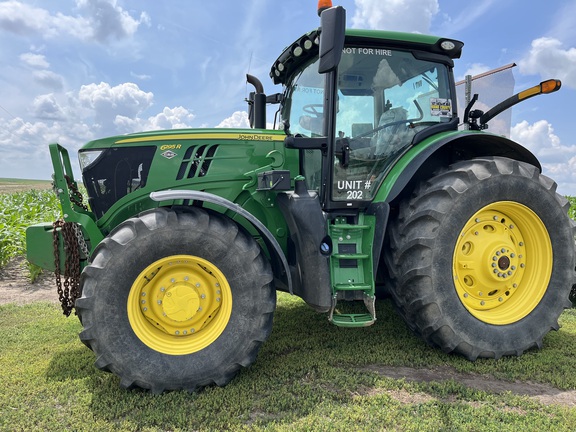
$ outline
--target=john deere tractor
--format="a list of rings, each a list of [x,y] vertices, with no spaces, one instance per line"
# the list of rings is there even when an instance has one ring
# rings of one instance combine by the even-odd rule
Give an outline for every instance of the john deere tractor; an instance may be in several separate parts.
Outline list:
[[[66,315],[75,310],[84,328],[79,337],[94,352],[97,368],[117,374],[124,388],[140,387],[156,392],[227,384],[240,369],[254,362],[260,347],[271,333],[277,290],[297,295],[336,326],[362,328],[376,323],[376,290],[390,297],[407,325],[427,343],[470,360],[516,355],[542,345],[543,336],[558,326],[558,315],[571,304],[568,295],[576,279],[575,229],[567,214],[568,202],[556,193],[556,184],[541,173],[541,165],[530,151],[508,138],[485,131],[491,118],[523,99],[558,90],[561,82],[552,79],[511,97],[486,112],[473,108],[474,97],[460,119],[457,113],[453,61],[461,56],[462,41],[419,34],[345,29],[345,10],[330,6],[321,12],[321,26],[291,43],[272,64],[271,81],[284,87],[282,94],[266,95],[258,78],[247,76],[254,89],[248,100],[251,129],[186,129],[145,132],[100,139],[85,144],[78,153],[86,199],[79,192],[67,150],[57,144],[50,145],[55,187],[64,215],[60,221],[32,226],[27,229],[28,260],[57,274],[57,285]],[[276,126],[267,128],[266,107],[278,104]]]

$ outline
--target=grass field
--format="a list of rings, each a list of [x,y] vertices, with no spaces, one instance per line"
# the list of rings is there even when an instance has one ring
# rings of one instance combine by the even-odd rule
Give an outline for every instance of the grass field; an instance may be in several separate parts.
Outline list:
[[[223,431],[271,430],[288,431],[375,431],[386,430],[409,431],[573,431],[576,424],[575,393],[557,403],[544,403],[537,397],[541,392],[559,396],[563,390],[576,389],[576,311],[568,310],[562,317],[563,328],[546,336],[543,351],[531,351],[520,357],[469,362],[460,357],[447,355],[427,346],[408,331],[387,301],[379,301],[377,307],[379,322],[374,326],[363,329],[340,329],[329,324],[324,315],[316,314],[296,298],[281,294],[275,318],[272,336],[264,345],[255,364],[244,371],[225,388],[210,387],[197,394],[176,392],[154,395],[140,391],[125,391],[120,388],[116,377],[93,368],[94,354],[77,339],[81,327],[76,318],[64,318],[57,306],[43,303],[21,306],[0,306],[0,383],[0,431]],[[531,397],[506,392],[507,388],[516,388],[519,381],[534,389]],[[410,376],[423,370],[428,371],[431,381],[412,381]],[[406,377],[390,377],[383,373],[386,369],[409,373]],[[482,383],[496,381],[500,384],[489,390]]]

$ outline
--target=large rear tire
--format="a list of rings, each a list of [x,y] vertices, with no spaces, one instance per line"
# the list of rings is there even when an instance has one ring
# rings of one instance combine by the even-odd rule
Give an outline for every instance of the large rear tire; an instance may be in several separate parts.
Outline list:
[[[504,355],[519,355],[533,347],[541,347],[543,338],[550,330],[559,328],[558,319],[563,309],[571,306],[568,296],[576,278],[575,265],[574,225],[567,215],[569,204],[555,192],[556,184],[530,165],[505,158],[493,157],[459,162],[420,185],[411,197],[400,204],[398,217],[389,226],[389,246],[385,258],[392,277],[391,294],[401,315],[410,327],[430,344],[449,352],[459,353],[472,360],[482,357],[498,358]]]
[[[260,346],[270,335],[276,298],[271,268],[257,243],[241,227],[222,215],[197,208],[173,210],[159,208],[144,213],[121,224],[95,249],[91,264],[84,269],[81,278],[82,296],[75,305],[84,327],[79,338],[96,353],[96,367],[118,375],[124,388],[140,387],[158,393],[168,390],[184,389],[192,391],[214,383],[221,386],[227,384],[241,368],[249,366],[255,359]]]

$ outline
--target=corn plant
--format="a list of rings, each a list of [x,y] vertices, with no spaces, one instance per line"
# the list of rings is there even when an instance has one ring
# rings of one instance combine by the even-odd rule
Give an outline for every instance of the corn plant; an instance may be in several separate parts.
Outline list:
[[[567,196],[566,198],[568,199],[571,205],[571,207],[569,211],[569,215],[572,219],[576,220],[576,197]]]
[[[61,213],[59,203],[55,194],[50,190],[29,190],[29,191],[6,194],[0,194],[0,267],[4,266],[10,259],[16,256],[25,254],[26,245],[25,236],[25,229],[30,225],[41,222],[51,222],[61,217]]]

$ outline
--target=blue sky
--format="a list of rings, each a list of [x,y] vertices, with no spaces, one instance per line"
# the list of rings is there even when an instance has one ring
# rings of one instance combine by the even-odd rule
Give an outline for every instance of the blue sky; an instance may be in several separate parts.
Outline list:
[[[0,1],[0,177],[48,179],[52,173],[47,144],[58,141],[73,153],[85,142],[100,137],[143,130],[182,127],[230,127],[247,125],[245,98],[251,89],[244,81],[247,72],[260,77],[268,94],[280,91],[280,87],[272,85],[268,75],[271,64],[283,49],[300,35],[319,26],[315,0],[253,0],[231,1],[165,0],[61,0],[54,2],[27,0]],[[455,75],[460,79],[514,62],[518,65],[513,70],[517,92],[548,78],[560,78],[564,84],[560,92],[530,99],[512,109],[511,137],[532,150],[543,163],[544,173],[557,181],[561,194],[576,195],[576,138],[572,108],[576,95],[576,1],[484,0],[472,3],[455,0],[342,0],[334,3],[347,9],[347,27],[418,32],[456,38],[465,42],[463,57],[456,62]]]

